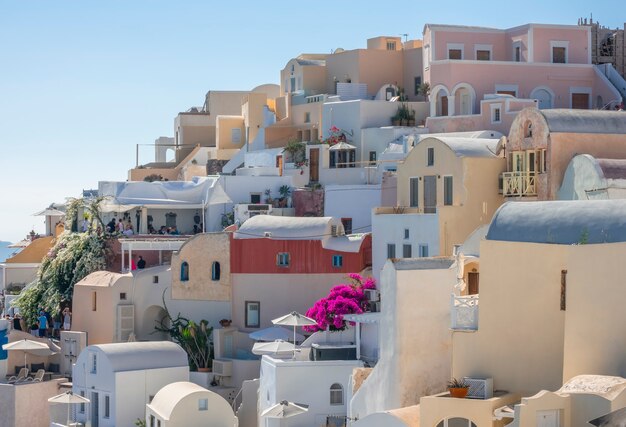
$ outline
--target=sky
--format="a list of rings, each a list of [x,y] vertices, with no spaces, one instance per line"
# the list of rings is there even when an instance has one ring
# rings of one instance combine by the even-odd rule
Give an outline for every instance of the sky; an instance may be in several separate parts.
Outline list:
[[[605,26],[623,28],[626,12],[623,0],[567,1],[432,1],[412,0],[394,3],[345,0],[307,2],[242,0],[221,2],[181,0],[36,1],[26,0],[0,0],[0,240],[18,241],[32,229],[44,232],[43,218],[31,215],[54,202],[62,202],[67,197],[79,197],[83,189],[97,188],[98,181],[126,180],[128,170],[134,167],[136,144],[150,144],[160,136],[173,136],[174,119],[178,112],[201,105],[208,90],[249,90],[262,83],[279,83],[279,72],[290,59],[302,53],[328,53],[337,48],[352,49],[365,47],[367,37],[408,35],[408,39],[419,39],[425,23],[474,25],[506,28],[529,23],[577,24],[578,18],[592,16]],[[151,162],[149,147],[141,145],[140,163]]]

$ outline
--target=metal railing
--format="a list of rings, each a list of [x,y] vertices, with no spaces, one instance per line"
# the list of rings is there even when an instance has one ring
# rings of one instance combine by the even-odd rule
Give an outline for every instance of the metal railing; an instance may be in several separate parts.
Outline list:
[[[479,302],[479,295],[458,296],[453,294],[451,296],[451,329],[456,330],[478,330]]]
[[[503,194],[505,197],[514,196],[522,197],[523,196],[537,196],[536,172],[526,171],[517,171],[515,172],[502,172],[503,188]]]

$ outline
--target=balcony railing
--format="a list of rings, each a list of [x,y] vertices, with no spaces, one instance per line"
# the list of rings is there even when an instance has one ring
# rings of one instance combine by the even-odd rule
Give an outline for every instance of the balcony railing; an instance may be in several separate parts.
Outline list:
[[[526,171],[518,171],[516,172],[504,172],[502,175],[502,183],[503,195],[506,197],[516,196],[520,197],[527,196],[537,196],[537,187],[536,172]]]
[[[453,294],[451,296],[451,329],[456,330],[478,330],[479,302],[479,295],[457,296]]]

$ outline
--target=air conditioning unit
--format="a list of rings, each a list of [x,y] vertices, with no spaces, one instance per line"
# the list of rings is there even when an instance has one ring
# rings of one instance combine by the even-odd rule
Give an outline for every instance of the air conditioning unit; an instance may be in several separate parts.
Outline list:
[[[368,301],[373,301],[371,302],[379,301],[380,299],[380,294],[379,290],[375,289],[367,289],[363,291]]]
[[[226,360],[214,359],[212,363],[212,373],[218,376],[227,377],[231,376],[232,372],[232,360]]]
[[[493,397],[493,378],[475,378],[465,377],[464,380],[469,386],[469,390],[466,398],[483,399],[489,399]]]

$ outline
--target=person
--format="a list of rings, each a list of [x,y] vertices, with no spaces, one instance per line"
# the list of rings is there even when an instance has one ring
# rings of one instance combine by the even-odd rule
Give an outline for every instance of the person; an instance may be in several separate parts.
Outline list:
[[[55,314],[53,318],[53,327],[52,336],[54,337],[58,337],[60,336],[60,332],[62,320],[62,314],[60,310],[55,313]]]
[[[157,232],[152,225],[153,224],[148,224],[148,233],[151,234],[157,234]]]
[[[125,227],[122,218],[118,218],[117,223],[117,231],[121,233],[123,233],[125,229]]]
[[[132,224],[131,225],[130,223],[126,225],[126,228],[123,234],[128,237],[133,235],[134,233],[133,229]]]
[[[48,320],[43,310],[42,310],[38,319],[39,331],[39,336],[42,337],[47,337],[47,334]]]
[[[88,230],[89,226],[89,222],[87,218],[84,218],[81,225],[81,230],[82,232],[86,232]]]
[[[130,261],[131,267],[131,271],[133,271],[137,269],[137,266],[135,261],[135,257],[133,256]]]
[[[20,315],[16,313],[13,319],[13,329],[22,331],[23,330],[21,326],[21,317]]]
[[[171,232],[169,234],[175,235],[179,235],[180,233],[178,231],[176,226],[174,226],[171,228]]]
[[[116,230],[116,221],[114,217],[106,226],[106,231],[110,233],[114,233]]]
[[[167,233],[166,226],[162,225],[164,226],[161,226],[158,233],[162,235],[168,234]]]
[[[71,322],[71,313],[68,306],[63,311],[63,330],[68,331],[70,330]]]
[[[39,324],[38,322],[34,322],[30,327],[30,334],[36,337],[39,337],[40,335]]]
[[[137,268],[140,269],[144,269],[146,266],[146,262],[141,255],[138,257]]]

